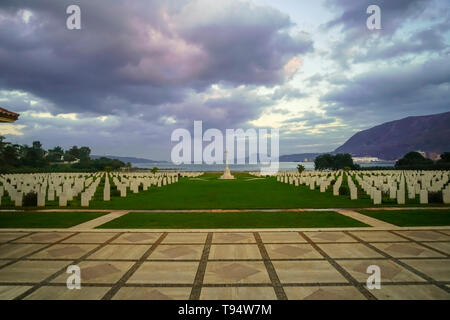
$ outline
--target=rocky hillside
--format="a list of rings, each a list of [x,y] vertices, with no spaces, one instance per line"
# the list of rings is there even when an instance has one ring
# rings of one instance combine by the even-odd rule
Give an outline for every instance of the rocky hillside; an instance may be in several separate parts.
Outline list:
[[[334,151],[334,153],[349,153],[355,156],[374,156],[386,160],[394,160],[399,158],[411,151],[425,151],[428,157],[433,158],[445,151],[450,151],[450,112],[439,114],[409,117],[399,120],[388,122],[357,133],[341,146]]]

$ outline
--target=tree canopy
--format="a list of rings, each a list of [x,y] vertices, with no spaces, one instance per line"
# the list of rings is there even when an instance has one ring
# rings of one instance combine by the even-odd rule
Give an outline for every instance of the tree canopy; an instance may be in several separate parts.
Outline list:
[[[353,163],[352,155],[348,154],[338,154],[334,155],[330,154],[322,154],[324,155],[317,156],[314,162],[316,170],[324,170],[328,169],[333,170],[338,170],[343,169],[347,167],[353,169],[359,168],[359,166]]]
[[[80,147],[74,146],[65,151],[59,146],[54,147],[53,149],[45,150],[40,141],[34,141],[31,146],[14,144],[5,141],[4,137],[0,135],[0,169],[3,171],[8,171],[20,168],[39,169],[43,169],[60,165],[69,166],[76,169],[97,170],[103,170],[107,167],[109,169],[116,170],[121,167],[125,167],[125,163],[119,160],[103,157],[99,159],[90,159],[90,153],[91,151],[89,147],[85,146]],[[64,163],[64,161],[76,163]]]
[[[396,162],[395,167],[401,167],[420,166],[424,166],[433,165],[433,161],[430,159],[424,157],[421,153],[417,152],[409,152]]]

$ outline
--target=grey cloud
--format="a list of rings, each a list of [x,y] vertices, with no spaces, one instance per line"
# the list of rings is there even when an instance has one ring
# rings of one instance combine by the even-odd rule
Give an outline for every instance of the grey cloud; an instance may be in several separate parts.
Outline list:
[[[0,21],[0,88],[26,91],[53,102],[56,108],[69,112],[89,112],[101,114],[116,114],[121,111],[133,110],[129,105],[151,108],[168,103],[182,103],[192,89],[201,92],[214,83],[224,82],[234,86],[245,84],[261,84],[271,86],[285,82],[283,66],[292,57],[312,50],[312,40],[306,35],[291,36],[288,32],[293,25],[288,16],[270,7],[251,6],[245,2],[228,1],[221,13],[222,20],[191,21],[181,25],[184,10],[193,10],[191,16],[204,14],[205,7],[192,7],[193,1],[172,2],[152,1],[77,1],[82,9],[82,31],[68,31],[65,27],[65,8],[73,1],[13,1],[5,0],[0,3],[0,13],[5,18]],[[23,7],[34,13],[28,24],[24,23],[17,14]]]
[[[349,122],[363,124],[386,121],[401,116],[428,114],[449,111],[450,93],[448,89],[450,85],[450,65],[448,57],[429,61],[422,64],[408,65],[392,68],[382,68],[378,70],[367,72],[348,80],[342,87],[332,90],[325,95],[321,99],[326,106],[327,113],[333,116],[344,118]]]
[[[321,27],[327,31],[338,27],[342,35],[342,39],[334,42],[328,56],[345,69],[349,69],[353,63],[366,62],[381,59],[389,59],[411,53],[417,53],[442,50],[445,45],[439,30],[429,31],[425,30],[413,31],[416,33],[406,42],[401,35],[397,36],[400,29],[409,23],[413,23],[417,18],[435,25],[435,19],[423,13],[428,9],[436,7],[436,1],[422,0],[398,0],[394,1],[374,0],[353,1],[343,0],[328,0],[328,5],[338,13],[336,17]],[[373,31],[367,29],[366,22],[368,15],[366,11],[369,5],[378,5],[381,10],[381,19],[382,29]],[[444,8],[442,14],[448,15],[448,8]]]
[[[297,117],[290,119],[284,121],[284,123],[302,123],[307,126],[314,126],[322,124],[327,124],[335,122],[335,118],[328,117],[325,113],[325,115],[313,111],[309,111],[304,113],[301,117]]]
[[[301,92],[298,88],[290,87],[283,86],[275,90],[271,98],[276,101],[279,100],[283,99],[288,100],[294,99],[301,98],[306,96],[306,94]]]

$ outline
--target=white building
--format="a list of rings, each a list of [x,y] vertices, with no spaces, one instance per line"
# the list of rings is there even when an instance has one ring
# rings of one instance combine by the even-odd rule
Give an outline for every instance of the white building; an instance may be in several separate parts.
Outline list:
[[[353,161],[356,163],[367,163],[376,162],[380,161],[380,159],[376,157],[364,156],[366,157],[352,157]]]

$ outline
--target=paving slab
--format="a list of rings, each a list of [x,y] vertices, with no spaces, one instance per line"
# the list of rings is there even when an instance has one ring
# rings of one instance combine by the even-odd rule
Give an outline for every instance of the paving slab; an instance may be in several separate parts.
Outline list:
[[[200,299],[205,300],[276,300],[276,295],[274,289],[271,287],[203,287],[201,294]]]
[[[0,285],[0,300],[12,300],[26,291],[32,287],[30,286],[15,286],[17,285],[11,286],[6,286],[2,285],[1,287]]]
[[[384,242],[388,241],[393,242],[397,242],[408,241],[408,240],[401,237],[390,232],[384,231],[371,231],[367,232],[361,231],[350,231],[349,233],[355,236],[364,241],[371,242]]]
[[[352,244],[344,244],[318,244],[319,248],[320,248],[332,258],[379,258],[383,257],[383,256],[370,248],[363,244],[358,243]]]
[[[158,240],[158,238],[163,234],[161,233],[150,233],[135,232],[131,233],[125,233],[119,236],[119,237],[112,241],[113,244],[152,244]]]
[[[73,236],[68,239],[63,241],[63,243],[103,243],[111,238],[117,234],[115,233],[100,233],[82,232],[84,233],[79,233]]]
[[[63,239],[74,234],[74,233],[67,232],[61,233],[63,232],[38,232],[14,241],[12,242],[17,243],[53,243],[55,242]]]
[[[371,293],[375,295],[378,299],[383,300],[450,300],[450,294],[436,286],[432,285],[389,285],[383,286],[382,284],[381,289],[377,290],[371,290]]]
[[[200,244],[205,243],[206,239],[207,233],[169,233],[167,237],[163,240],[162,244],[172,244],[191,243],[198,243]]]
[[[14,260],[10,260],[6,259],[4,260],[0,260],[0,267],[1,267],[11,262],[12,261]]]
[[[302,242],[306,243],[306,240],[301,237],[298,232],[260,232],[260,236],[264,243],[302,243]]]
[[[207,263],[204,279],[204,284],[229,284],[233,283],[238,284],[246,284],[257,283],[270,284],[271,282],[265,266],[262,261],[216,262],[212,261]]]
[[[304,234],[314,242],[319,243],[337,242],[335,243],[343,242],[356,242],[358,241],[343,232],[319,232],[315,231],[317,232],[304,232]]]
[[[344,260],[342,261],[338,260],[337,263],[343,267],[347,272],[359,282],[366,283],[367,279],[372,273],[367,272],[368,266],[378,266],[380,269],[381,283],[388,282],[425,282],[425,280],[408,270],[394,262],[390,260]]]
[[[258,246],[255,244],[230,244],[232,245],[226,244],[217,244],[211,246],[209,258],[210,260],[217,259],[228,259],[232,260],[237,259],[262,259]]]
[[[150,260],[200,260],[203,250],[204,245],[200,244],[196,245],[159,245],[150,255],[147,259]]]
[[[24,300],[100,300],[105,294],[109,289],[108,287],[83,287],[82,285],[80,289],[74,289],[70,290],[65,286],[43,286],[24,298]]]
[[[149,246],[145,245],[128,245],[108,244],[92,254],[86,260],[96,259],[113,260],[136,260],[140,259],[149,248]]]
[[[54,274],[62,268],[66,266],[69,262],[61,261],[29,261],[23,260],[19,261],[0,269],[0,283],[37,283],[41,281]]]
[[[348,282],[336,269],[332,267],[330,263],[326,261],[273,261],[274,268],[282,284],[283,283],[346,283]]]
[[[70,244],[56,244],[42,250],[37,253],[30,256],[29,259],[72,259],[74,260],[79,258],[86,254],[92,250],[98,247],[100,245]]]
[[[191,288],[189,287],[154,287],[150,288],[140,287],[122,287],[113,298],[113,300],[185,300],[189,299]]]
[[[5,259],[11,259],[20,258],[45,247],[45,245],[41,244],[23,244],[10,243],[0,246],[0,258]]]
[[[177,231],[126,230],[122,232],[93,229],[84,231],[50,230],[36,231],[31,234],[8,230],[0,231],[7,243],[0,243],[0,298],[49,299],[174,299],[292,299],[335,300],[375,298],[382,299],[448,299],[450,275],[449,238],[441,229],[392,229],[380,230],[375,228],[352,230],[346,228],[320,231],[316,229],[300,232],[291,230],[235,231],[225,230]],[[65,285],[69,274],[63,271],[71,264],[77,264],[81,269],[81,291],[68,290]],[[367,289],[364,284],[369,276],[366,268],[372,264],[381,268],[382,289],[377,291]],[[30,294],[21,296],[31,288]],[[47,278],[51,283],[42,283]]]
[[[433,248],[445,253],[449,255],[450,255],[450,242],[427,242],[426,245]]]
[[[240,232],[237,233],[233,232],[222,232],[220,233],[214,233],[212,241],[212,243],[256,243],[253,233],[247,232],[244,233]]]
[[[322,255],[318,252],[309,244],[299,244],[288,243],[284,244],[266,244],[265,246],[269,256],[272,259],[323,259]]]
[[[81,273],[81,284],[85,283],[114,284],[130,269],[134,262],[114,261],[83,261],[77,265],[79,266]],[[64,273],[52,280],[52,283],[66,283],[69,274]]]
[[[407,237],[414,240],[419,241],[450,241],[450,236],[442,234],[442,233],[434,231],[422,230],[418,230],[420,231],[395,231],[399,234]]]
[[[1,232],[0,235],[0,243],[3,243],[11,241],[28,234],[30,233],[16,232]]]
[[[289,300],[367,300],[355,287],[351,286],[319,286],[311,287],[285,287],[284,289]]]
[[[445,257],[444,255],[437,252],[421,245],[416,243],[373,243],[372,245],[393,257],[397,258],[416,257]]]
[[[126,283],[133,284],[153,284],[157,283],[162,284],[168,283],[181,284],[188,284],[192,285],[198,268],[199,262],[169,262],[149,261],[143,263],[130,278]]]
[[[400,261],[402,261],[416,269],[424,273],[434,279],[440,281],[450,281],[450,260],[446,259],[435,259],[431,260],[419,259],[415,260],[403,259]]]

